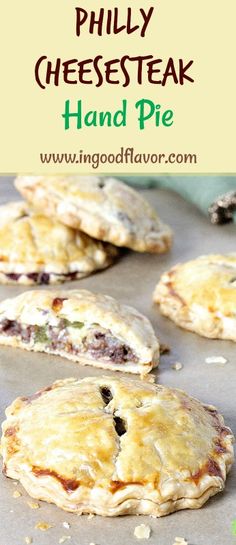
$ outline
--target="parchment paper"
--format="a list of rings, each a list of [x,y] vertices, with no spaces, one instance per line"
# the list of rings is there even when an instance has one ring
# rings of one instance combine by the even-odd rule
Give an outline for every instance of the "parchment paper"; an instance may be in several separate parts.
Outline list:
[[[152,305],[152,293],[161,273],[177,262],[193,258],[205,253],[235,251],[235,239],[236,229],[234,225],[219,227],[210,225],[208,220],[195,209],[171,192],[153,189],[144,191],[146,197],[159,211],[162,219],[171,225],[175,233],[173,250],[168,254],[161,256],[139,254],[127,251],[113,267],[81,281],[64,284],[69,288],[81,287],[110,294],[123,302],[134,306],[150,318],[161,341],[171,346],[171,353],[163,357],[157,375],[160,383],[180,388],[204,402],[216,405],[224,415],[227,424],[236,432],[236,369],[235,344],[231,342],[208,340],[180,329],[167,319],[160,315],[158,309]],[[190,545],[236,545],[236,537],[232,536],[231,523],[236,517],[236,465],[229,475],[225,491],[215,496],[200,510],[184,511],[159,519],[144,517],[93,518],[89,521],[87,516],[78,516],[64,512],[55,506],[40,502],[40,510],[31,510],[27,502],[31,500],[20,485],[15,485],[11,479],[0,476],[0,545],[22,545],[26,536],[33,537],[33,545],[55,545],[64,534],[72,537],[64,543],[71,545],[88,545],[92,543],[99,545],[133,545],[139,543],[133,534],[135,526],[142,523],[148,524],[153,531],[147,545],[172,545],[176,536],[186,537]],[[104,374],[103,370],[80,366],[58,357],[31,353],[21,350],[0,347],[0,420],[4,420],[4,410],[18,395],[28,395],[60,378],[94,376]],[[18,199],[10,179],[0,178],[0,202]],[[24,287],[0,286],[0,300],[24,291]],[[224,365],[205,363],[205,357],[214,355],[227,357],[228,363]],[[34,528],[38,521],[46,521],[56,526],[44,533]],[[172,370],[172,364],[178,360],[184,365],[181,371]],[[20,490],[22,496],[18,498],[13,497],[14,490]],[[71,525],[70,530],[62,527],[63,520]]]

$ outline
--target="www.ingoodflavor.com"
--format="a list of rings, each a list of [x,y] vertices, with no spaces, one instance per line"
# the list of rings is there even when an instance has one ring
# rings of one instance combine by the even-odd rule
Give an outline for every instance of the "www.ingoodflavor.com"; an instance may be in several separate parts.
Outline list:
[[[197,164],[197,154],[191,153],[140,153],[136,152],[134,148],[125,148],[121,147],[119,152],[115,153],[107,153],[99,152],[87,153],[80,149],[78,153],[40,153],[40,160],[42,164],[79,164],[88,165],[97,170],[101,165],[112,165],[116,164],[133,165],[145,165],[156,164],[160,165],[173,164]]]

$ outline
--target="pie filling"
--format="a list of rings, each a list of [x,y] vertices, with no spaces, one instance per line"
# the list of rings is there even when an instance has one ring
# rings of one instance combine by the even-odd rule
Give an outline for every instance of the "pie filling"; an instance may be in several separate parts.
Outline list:
[[[113,336],[110,330],[106,330],[97,325],[89,328],[82,322],[71,322],[62,318],[56,327],[48,324],[44,326],[32,325],[25,325],[13,320],[3,319],[0,323],[0,334],[8,336],[16,336],[24,343],[43,343],[51,351],[56,351],[60,350],[69,354],[78,355],[88,355],[94,359],[100,359],[109,361],[114,363],[121,364],[128,362],[137,363],[138,359],[130,347],[117,338]],[[78,338],[74,341],[76,329],[78,333]]]
[[[4,274],[7,279],[14,281],[20,281],[21,277],[26,277],[30,280],[36,284],[49,284],[51,276],[57,277],[59,278],[61,277],[70,280],[76,279],[78,274],[79,274],[79,271],[73,271],[75,272],[65,273],[48,273],[44,272],[26,273],[1,273]]]

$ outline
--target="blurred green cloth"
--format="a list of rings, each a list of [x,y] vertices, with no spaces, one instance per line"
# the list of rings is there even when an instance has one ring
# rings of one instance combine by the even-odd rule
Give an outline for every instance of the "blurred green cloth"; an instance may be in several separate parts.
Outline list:
[[[157,187],[172,190],[176,192],[185,199],[199,208],[203,213],[208,214],[208,207],[220,196],[231,191],[236,191],[236,176],[210,176],[205,176],[135,176],[118,177],[134,186],[141,187]]]

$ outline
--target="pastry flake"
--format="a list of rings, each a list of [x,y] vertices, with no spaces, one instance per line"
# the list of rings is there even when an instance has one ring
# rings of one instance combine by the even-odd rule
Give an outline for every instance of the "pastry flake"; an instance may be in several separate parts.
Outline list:
[[[140,252],[162,253],[168,251],[172,242],[172,233],[170,228],[161,222],[156,212],[144,198],[141,194],[117,179],[109,178],[70,176],[62,176],[46,177],[35,176],[31,177],[18,177],[15,182],[15,186],[26,199],[35,206],[43,210],[50,215],[55,216],[67,225],[79,229],[95,238],[112,243],[117,246],[127,247]]]
[[[110,265],[117,254],[117,249],[109,244],[105,244],[93,239],[87,235],[64,225],[57,220],[46,216],[41,213],[32,211],[26,203],[20,201],[0,206],[0,283],[33,285],[38,284],[52,284],[82,278],[97,270],[102,269]]]
[[[149,539],[151,534],[151,528],[147,525],[143,524],[139,524],[141,525],[136,526],[134,530],[134,536],[138,539]]]
[[[139,380],[111,377],[60,380],[31,396],[16,399],[6,411],[6,419],[2,426],[1,452],[3,457],[3,465],[6,476],[19,480],[29,494],[34,498],[54,503],[61,508],[78,514],[91,513],[106,516],[114,516],[128,514],[143,514],[158,517],[186,508],[199,508],[213,495],[223,490],[227,474],[233,462],[233,436],[231,430],[225,426],[223,418],[213,406],[204,405],[180,390],[144,383]]]
[[[23,348],[29,350],[45,352],[62,356],[77,362],[107,369],[120,370],[145,375],[159,363],[159,344],[151,324],[148,319],[133,308],[119,303],[111,297],[101,294],[97,294],[84,290],[66,290],[62,291],[34,290],[4,301],[0,303],[0,344]]]
[[[232,254],[225,255],[208,255],[199,257],[196,259],[182,264],[178,264],[169,271],[163,274],[160,281],[157,285],[154,294],[154,301],[159,304],[161,313],[170,318],[180,326],[206,337],[213,338],[226,339],[236,341],[236,254]]]

